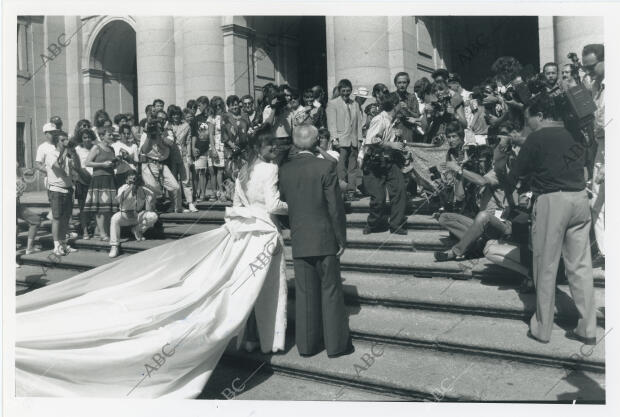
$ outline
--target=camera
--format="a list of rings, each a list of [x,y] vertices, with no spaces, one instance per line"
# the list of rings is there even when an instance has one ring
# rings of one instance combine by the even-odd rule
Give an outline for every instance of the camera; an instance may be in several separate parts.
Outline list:
[[[278,92],[273,95],[273,96],[270,101],[272,109],[279,110],[287,106],[287,101],[284,92]]]
[[[163,127],[158,119],[151,119],[147,121],[145,128],[146,132],[149,137],[152,137],[159,134],[163,129]]]

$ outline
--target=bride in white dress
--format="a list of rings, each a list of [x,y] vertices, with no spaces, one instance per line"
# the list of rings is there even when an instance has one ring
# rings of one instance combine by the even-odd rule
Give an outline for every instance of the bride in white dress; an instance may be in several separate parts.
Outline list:
[[[249,316],[254,309],[261,350],[266,352],[283,350],[285,341],[287,291],[282,236],[274,214],[287,214],[287,205],[280,201],[278,187],[278,166],[270,162],[275,157],[272,137],[262,133],[252,144],[250,161],[237,178],[233,208],[226,208],[224,225],[217,229],[172,242],[99,267],[66,280],[17,297],[16,340],[16,396],[65,397],[195,398],[199,395],[230,341],[237,335],[237,347],[241,346]]]

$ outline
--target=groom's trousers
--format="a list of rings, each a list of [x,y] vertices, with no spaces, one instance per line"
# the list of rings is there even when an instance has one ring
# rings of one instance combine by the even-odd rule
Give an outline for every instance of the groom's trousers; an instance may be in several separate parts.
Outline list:
[[[294,258],[296,313],[296,343],[299,353],[303,355],[312,355],[319,352],[325,348],[328,355],[332,355],[341,353],[348,349],[351,344],[349,330],[348,317],[345,309],[339,260],[335,255],[326,255],[313,257]]]

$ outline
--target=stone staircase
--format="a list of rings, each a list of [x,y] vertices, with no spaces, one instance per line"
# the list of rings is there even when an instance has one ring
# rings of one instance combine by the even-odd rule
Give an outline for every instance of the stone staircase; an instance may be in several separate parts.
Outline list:
[[[203,391],[201,398],[216,399],[415,401],[516,401],[601,403],[605,401],[604,310],[604,270],[595,271],[595,293],[598,309],[598,344],[593,348],[565,338],[564,331],[575,326],[577,313],[567,285],[559,285],[556,297],[556,324],[550,344],[540,344],[526,337],[527,322],[535,310],[535,296],[518,293],[519,276],[484,259],[438,263],[433,260],[432,251],[449,247],[454,242],[430,214],[433,208],[421,199],[415,200],[408,218],[409,234],[404,236],[385,233],[362,235],[368,208],[368,199],[349,204],[347,217],[349,246],[341,259],[344,290],[356,352],[345,357],[329,360],[324,352],[310,358],[300,358],[294,345],[294,314],[289,315],[288,349],[285,353],[273,355],[239,352],[229,349]],[[81,251],[58,259],[51,256],[50,222],[44,222],[38,238],[46,250],[32,255],[18,253],[17,288],[18,294],[68,278],[78,273],[111,261],[107,255],[109,247],[104,241],[76,239],[73,245]],[[123,257],[186,236],[214,229],[223,223],[225,204],[202,204],[198,213],[162,215],[165,239],[123,242]],[[290,313],[294,312],[294,282],[288,230],[285,235],[288,267]],[[19,223],[17,241],[26,243],[25,223]],[[47,211],[47,202],[27,202],[34,210]]]

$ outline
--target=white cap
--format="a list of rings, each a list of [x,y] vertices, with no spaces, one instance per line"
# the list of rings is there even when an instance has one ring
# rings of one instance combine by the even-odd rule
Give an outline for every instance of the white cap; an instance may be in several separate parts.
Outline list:
[[[51,123],[46,123],[43,127],[43,133],[51,132],[57,130],[55,124]]]

